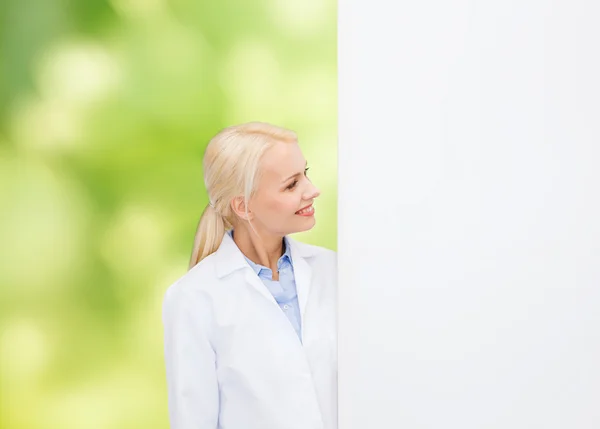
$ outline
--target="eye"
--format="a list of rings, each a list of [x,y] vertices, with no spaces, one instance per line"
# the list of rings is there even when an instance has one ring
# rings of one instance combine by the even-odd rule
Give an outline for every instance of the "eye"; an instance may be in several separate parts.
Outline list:
[[[297,185],[298,181],[298,180],[295,179],[291,184],[286,187],[287,190],[292,190]]]
[[[304,171],[305,176],[307,176],[307,173],[309,169],[309,167],[306,167]]]

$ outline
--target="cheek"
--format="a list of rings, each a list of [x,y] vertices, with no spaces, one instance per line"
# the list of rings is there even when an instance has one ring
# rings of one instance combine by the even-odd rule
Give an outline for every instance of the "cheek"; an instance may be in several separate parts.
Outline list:
[[[276,198],[272,198],[266,206],[266,207],[272,215],[285,216],[293,215],[298,209],[299,199],[292,194],[286,195],[284,194]]]

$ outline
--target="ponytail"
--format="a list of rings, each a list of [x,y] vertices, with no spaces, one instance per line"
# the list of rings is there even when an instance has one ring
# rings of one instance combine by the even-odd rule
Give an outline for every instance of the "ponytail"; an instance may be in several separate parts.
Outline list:
[[[225,219],[210,203],[206,207],[199,221],[194,240],[192,254],[189,263],[189,270],[203,259],[217,250],[221,243],[226,230],[230,225]]]

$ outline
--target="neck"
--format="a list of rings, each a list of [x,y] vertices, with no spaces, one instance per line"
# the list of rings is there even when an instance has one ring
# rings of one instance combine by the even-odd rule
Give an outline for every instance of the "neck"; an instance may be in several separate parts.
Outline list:
[[[242,253],[253,262],[270,268],[274,274],[277,273],[277,262],[284,252],[283,237],[281,236],[263,234],[259,235],[246,225],[236,225],[233,236],[234,241]]]

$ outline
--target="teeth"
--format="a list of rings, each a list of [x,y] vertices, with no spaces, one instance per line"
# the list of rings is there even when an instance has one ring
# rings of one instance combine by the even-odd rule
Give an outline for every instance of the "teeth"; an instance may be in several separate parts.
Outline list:
[[[311,206],[307,208],[299,211],[298,210],[297,214],[302,214],[309,213],[313,211],[313,207]]]

